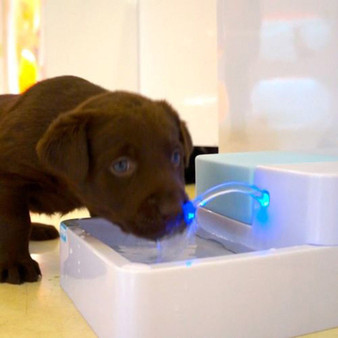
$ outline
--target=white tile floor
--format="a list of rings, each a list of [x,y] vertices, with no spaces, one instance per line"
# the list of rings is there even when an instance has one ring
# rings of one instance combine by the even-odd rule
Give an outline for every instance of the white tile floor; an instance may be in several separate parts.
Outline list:
[[[58,254],[59,244],[58,240],[42,242],[31,242],[31,252],[33,256],[39,263],[44,277],[38,283],[27,283],[19,286],[4,284],[0,284],[0,338],[20,337],[29,338],[51,338],[55,337],[60,338],[67,338],[72,337],[87,338],[96,337],[93,332],[60,287],[59,282],[60,273],[59,270],[59,258]],[[306,336],[309,338],[338,338],[338,328],[336,329]],[[58,226],[60,222],[60,217],[56,216],[49,218],[45,216],[32,215],[33,220],[44,222]],[[62,219],[71,218],[87,217],[89,213],[85,210],[79,210],[73,213],[63,216]],[[190,196],[194,195],[191,186],[188,191]]]
[[[85,338],[95,337],[95,335],[59,286],[59,260],[58,256],[59,244],[58,239],[53,241],[37,242],[31,242],[30,249],[33,257],[39,262],[43,277],[38,283],[27,283],[19,286],[6,284],[0,284],[0,337],[68,337],[78,337]],[[34,220],[51,224],[58,225],[60,221],[60,216],[55,216],[50,218],[45,216],[31,215]],[[69,215],[67,215],[62,218],[75,218],[88,216],[87,210],[81,210]]]

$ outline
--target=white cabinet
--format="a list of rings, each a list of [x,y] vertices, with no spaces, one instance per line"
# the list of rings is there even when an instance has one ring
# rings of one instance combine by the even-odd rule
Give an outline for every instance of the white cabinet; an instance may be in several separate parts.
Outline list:
[[[138,0],[61,0],[55,1],[49,0],[44,2],[43,25],[43,53],[44,77],[49,77],[66,74],[78,75],[112,90],[121,89],[136,91],[155,99],[167,99],[180,114],[182,119],[186,120],[196,146],[216,146],[218,142],[217,70],[216,1],[194,0]]]
[[[140,0],[140,91],[146,95],[157,98],[166,98],[180,113],[187,122],[193,137],[194,145],[217,146],[218,140],[217,69],[216,6],[216,1],[194,0]]]

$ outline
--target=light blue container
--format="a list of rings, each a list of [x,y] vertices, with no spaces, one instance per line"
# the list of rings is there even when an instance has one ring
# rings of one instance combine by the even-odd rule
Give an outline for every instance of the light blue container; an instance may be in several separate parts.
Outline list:
[[[232,181],[246,183],[252,185],[255,183],[255,172],[257,167],[262,165],[285,164],[302,163],[327,162],[338,161],[338,156],[333,156],[313,154],[307,154],[295,152],[287,152],[270,151],[266,152],[230,153],[205,155],[201,155],[196,158],[196,194],[198,195],[210,188],[221,183]],[[252,224],[254,201],[247,195],[234,193],[229,195],[219,197],[207,204],[207,209],[222,215],[248,224]],[[265,187],[257,187],[261,189],[265,189]]]

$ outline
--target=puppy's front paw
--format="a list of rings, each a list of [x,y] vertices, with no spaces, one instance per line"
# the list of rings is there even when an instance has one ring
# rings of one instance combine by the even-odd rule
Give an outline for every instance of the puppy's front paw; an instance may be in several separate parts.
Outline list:
[[[33,282],[38,281],[41,276],[41,272],[38,263],[29,256],[25,258],[15,262],[0,262],[0,283],[20,284],[26,282]]]
[[[40,223],[32,223],[31,233],[30,236],[30,240],[37,241],[41,241],[55,239],[59,237],[59,234],[56,228],[53,226]]]
[[[55,239],[59,237],[59,233],[56,229],[56,228],[51,225],[44,224],[40,223],[32,223],[32,226],[30,238],[31,241],[46,241],[51,239]]]

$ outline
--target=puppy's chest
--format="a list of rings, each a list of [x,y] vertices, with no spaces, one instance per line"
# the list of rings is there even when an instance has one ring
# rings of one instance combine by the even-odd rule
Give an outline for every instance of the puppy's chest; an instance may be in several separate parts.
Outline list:
[[[49,184],[37,183],[29,186],[27,190],[28,196],[29,209],[34,212],[44,213],[51,214],[56,212],[65,213],[69,212],[84,205],[80,201],[67,187],[58,185],[54,186]]]

